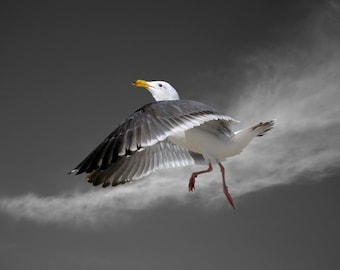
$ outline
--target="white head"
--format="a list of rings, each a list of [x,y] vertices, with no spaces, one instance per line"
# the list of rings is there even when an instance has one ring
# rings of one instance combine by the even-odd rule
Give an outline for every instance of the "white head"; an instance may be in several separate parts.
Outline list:
[[[131,84],[135,85],[134,86],[146,88],[152,95],[153,97],[156,101],[173,100],[178,100],[179,96],[177,92],[168,82],[162,81],[151,81],[137,80]]]

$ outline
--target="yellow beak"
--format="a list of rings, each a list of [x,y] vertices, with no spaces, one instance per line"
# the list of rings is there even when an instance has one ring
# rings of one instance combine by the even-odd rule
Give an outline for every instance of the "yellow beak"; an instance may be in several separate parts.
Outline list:
[[[147,81],[143,80],[137,80],[135,81],[131,84],[137,87],[141,87],[146,88],[150,87],[150,86]]]

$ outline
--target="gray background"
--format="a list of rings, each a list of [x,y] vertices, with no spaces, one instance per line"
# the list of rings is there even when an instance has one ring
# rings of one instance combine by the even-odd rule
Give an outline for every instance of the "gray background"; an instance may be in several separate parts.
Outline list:
[[[340,156],[338,136],[340,130],[339,89],[340,4],[336,1],[222,1],[192,2],[127,1],[123,3],[104,1],[2,1],[0,10],[1,44],[0,118],[1,122],[0,241],[0,269],[11,269],[192,269],[337,269],[339,264],[339,165]],[[157,172],[137,182],[112,189],[94,188],[80,177],[65,175],[76,165],[128,114],[153,99],[148,92],[130,85],[136,79],[163,79],[172,83],[183,98],[199,100],[215,107],[241,121],[241,127],[276,117],[277,127],[265,137],[257,139],[241,155],[225,162],[230,191],[234,195],[236,210],[232,211],[223,195],[218,171],[198,178],[195,193],[187,193],[187,180],[195,167]]]

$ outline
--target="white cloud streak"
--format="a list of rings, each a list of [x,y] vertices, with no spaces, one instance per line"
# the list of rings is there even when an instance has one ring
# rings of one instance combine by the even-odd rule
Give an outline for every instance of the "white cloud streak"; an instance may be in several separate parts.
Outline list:
[[[270,52],[259,52],[246,59],[245,83],[238,101],[233,108],[234,117],[242,121],[244,126],[271,119],[276,118],[276,127],[267,136],[254,140],[240,156],[231,159],[226,162],[228,183],[234,197],[274,185],[291,183],[299,179],[302,174],[306,174],[309,179],[320,180],[333,167],[338,166],[340,159],[340,146],[338,136],[340,132],[340,55],[339,51],[340,39],[337,34],[340,29],[340,22],[337,16],[339,8],[336,4],[327,12],[315,14],[303,26],[301,40],[293,45],[285,45]],[[97,224],[102,221],[111,220],[121,221],[130,218],[133,211],[155,207],[168,200],[179,204],[194,203],[204,208],[228,207],[221,188],[220,172],[217,168],[212,174],[200,177],[197,181],[197,190],[193,193],[187,194],[187,181],[194,167],[177,169],[175,177],[171,171],[160,171],[140,181],[115,188],[102,190],[98,189],[88,192],[77,192],[46,197],[41,197],[34,194],[0,199],[0,209],[18,219],[24,218],[43,223],[72,224],[76,225],[87,224]]]

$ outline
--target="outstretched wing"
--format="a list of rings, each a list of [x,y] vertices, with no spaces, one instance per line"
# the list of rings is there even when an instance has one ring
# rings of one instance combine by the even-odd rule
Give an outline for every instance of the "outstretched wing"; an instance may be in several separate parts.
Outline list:
[[[184,166],[198,164],[205,164],[206,162],[203,156],[197,153],[191,152],[166,140],[165,141],[159,142],[151,146],[146,148],[142,151],[138,151],[130,156],[121,156],[112,164],[108,168],[103,170],[99,168],[87,176],[87,180],[95,186],[102,184],[103,187],[110,185],[114,186],[120,184],[143,177],[159,169],[179,167]]]
[[[112,165],[120,163],[123,157],[128,158],[133,156],[160,142],[164,141],[167,137],[178,132],[184,131],[207,122],[214,120],[220,120],[222,129],[228,130],[233,122],[237,121],[227,116],[204,104],[195,101],[187,100],[172,100],[170,101],[162,101],[150,103],[137,110],[128,117],[96,148],[74,169],[70,173],[80,174],[84,172],[88,173],[106,171],[109,167],[113,169]],[[159,150],[156,145],[155,149]]]

